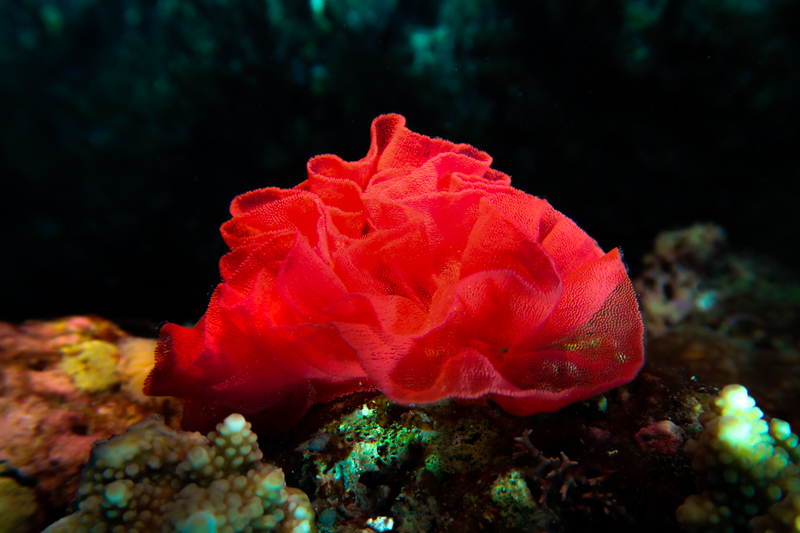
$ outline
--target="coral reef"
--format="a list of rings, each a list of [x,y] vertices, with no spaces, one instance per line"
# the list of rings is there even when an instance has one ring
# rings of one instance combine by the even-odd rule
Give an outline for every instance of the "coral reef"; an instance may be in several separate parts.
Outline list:
[[[156,533],[160,532],[225,533],[250,532],[313,533],[315,517],[308,498],[302,491],[286,487],[281,470],[263,462],[256,435],[250,430],[251,426],[241,415],[233,414],[220,423],[207,439],[196,433],[178,432],[167,427],[159,419],[151,418],[137,422],[124,433],[93,447],[91,459],[83,472],[75,503],[78,510],[47,528],[45,533],[99,533],[118,530]]]
[[[655,240],[654,252],[645,259],[645,269],[634,282],[640,295],[644,319],[648,327],[648,367],[679,376],[693,376],[699,382],[716,388],[731,383],[740,383],[747,387],[764,410],[800,425],[800,415],[791,407],[800,401],[800,289],[800,283],[795,272],[782,267],[769,258],[728,250],[723,229],[710,224],[699,224],[688,228],[660,234]]]
[[[792,433],[788,423],[779,419],[763,420],[763,413],[742,385],[728,385],[709,399],[706,410],[698,419],[704,428],[697,437],[687,442],[686,452],[693,456],[692,467],[702,474],[701,484],[705,490],[699,495],[689,496],[676,512],[677,519],[691,531],[710,533],[735,531],[751,522],[758,531],[790,531],[784,525],[794,526],[800,518],[800,512],[795,507],[800,489],[800,452],[797,435]]]
[[[110,437],[135,422],[153,414],[160,414],[171,423],[176,423],[179,406],[174,400],[156,400],[144,397],[140,388],[144,377],[152,366],[154,340],[130,337],[112,322],[95,317],[72,316],[50,321],[30,321],[18,326],[0,322],[0,435],[0,461],[5,461],[8,469],[27,481],[35,493],[39,507],[32,521],[58,516],[73,497],[78,485],[80,470],[89,458],[92,442]]]
[[[378,393],[358,393],[315,407],[290,433],[258,444],[268,458],[285,472],[285,482],[309,495],[298,507],[316,512],[318,530],[324,533],[465,533],[601,532],[748,531],[778,533],[794,531],[800,508],[798,440],[789,427],[797,422],[799,294],[796,278],[767,260],[724,250],[714,227],[700,226],[663,235],[656,246],[658,259],[639,281],[659,278],[667,288],[677,278],[695,282],[650,293],[660,305],[645,307],[645,318],[664,327],[648,338],[648,359],[642,373],[627,385],[553,413],[524,417],[511,416],[489,401],[397,406]],[[0,453],[11,468],[0,476],[0,484],[23,496],[12,506],[24,516],[32,509],[46,509],[14,525],[14,532],[36,533],[37,519],[62,510],[79,486],[78,469],[86,462],[91,442],[108,437],[145,414],[171,405],[135,396],[152,361],[153,340],[131,338],[108,321],[88,317],[12,325],[0,323],[3,385]],[[170,486],[160,518],[178,522],[192,511],[189,502],[204,501],[208,512],[182,524],[205,532],[223,514],[239,527],[256,512],[226,473],[218,480],[209,468],[217,458],[216,443],[198,435],[178,434],[148,419],[131,432],[146,431],[157,441],[181,442],[159,476],[180,480],[178,490]],[[57,527],[71,527],[78,515],[90,520],[113,513],[113,498],[126,505],[144,501],[137,488],[144,455],[114,463],[108,477],[86,482],[73,516]],[[59,366],[66,354],[81,354],[85,346],[106,347],[105,355],[117,364],[118,383],[88,393]],[[695,301],[690,311],[673,322],[658,314],[679,301]],[[114,455],[97,452],[86,470],[98,469]],[[136,445],[125,433],[98,447]],[[734,377],[751,387],[752,399],[742,387],[714,388],[732,382]],[[762,415],[753,398],[766,413],[788,419],[789,423]],[[222,468],[234,468],[231,458]]]
[[[579,480],[602,477],[596,490],[613,496],[628,508],[637,496],[618,483],[619,477],[607,474],[633,463],[630,454],[646,458],[634,463],[658,466],[656,455],[640,449],[633,435],[658,419],[689,420],[686,404],[666,400],[680,395],[681,391],[647,377],[643,381],[631,383],[625,395],[616,394],[581,404],[548,417],[520,418],[508,415],[495,406],[446,404],[421,407],[399,407],[379,395],[354,396],[323,406],[284,440],[268,441],[270,459],[279,464],[292,482],[313,496],[321,531],[363,530],[404,532],[467,531],[475,522],[500,531],[526,531],[533,524],[546,524],[555,531],[562,527],[583,527],[587,516],[609,526],[622,518],[605,514],[606,503],[583,496],[595,489]],[[93,441],[106,438],[148,413],[163,409],[174,428],[176,418],[170,402],[135,402],[127,387],[149,367],[152,340],[131,338],[110,322],[90,317],[71,317],[51,322],[30,322],[17,327],[2,323],[4,427],[8,430],[0,450],[37,498],[38,510],[26,531],[37,532],[36,519],[55,521],[78,489],[80,468],[85,464]],[[120,384],[91,393],[82,390],[57,366],[64,356],[63,348],[94,340],[116,346]],[[561,469],[558,462],[536,474],[534,457],[515,457],[515,437],[533,428],[529,441],[551,461],[561,461],[562,450],[569,459]],[[518,472],[514,488],[521,490],[520,479],[528,486],[535,509],[492,493],[492,487],[512,488],[509,472]],[[569,484],[565,500],[560,490],[567,479],[556,472],[572,473],[580,482]],[[669,498],[663,502],[642,500],[640,507],[667,506]],[[632,409],[633,399],[654,396],[651,400],[635,402],[643,408]]]

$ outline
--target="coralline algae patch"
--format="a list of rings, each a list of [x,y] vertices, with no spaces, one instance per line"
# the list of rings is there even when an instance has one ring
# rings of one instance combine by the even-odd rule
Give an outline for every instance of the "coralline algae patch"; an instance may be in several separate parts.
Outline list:
[[[58,516],[72,499],[78,486],[79,472],[88,459],[93,443],[123,431],[132,424],[152,414],[160,414],[170,423],[176,423],[177,401],[143,397],[141,386],[153,363],[154,340],[131,337],[110,321],[94,317],[75,316],[49,321],[30,321],[18,326],[0,322],[0,371],[3,375],[0,396],[0,459],[7,467],[6,479],[12,480],[11,474],[24,480],[25,489],[34,492],[37,507],[29,530],[34,531]],[[23,532],[26,528],[16,528],[15,532]]]

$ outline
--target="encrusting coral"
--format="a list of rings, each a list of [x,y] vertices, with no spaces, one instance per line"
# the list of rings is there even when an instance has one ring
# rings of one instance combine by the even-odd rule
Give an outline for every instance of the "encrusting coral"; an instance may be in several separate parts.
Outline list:
[[[286,487],[283,472],[275,466],[261,462],[262,454],[250,425],[240,414],[231,414],[210,433],[207,439],[198,433],[176,432],[154,417],[143,420],[131,426],[126,432],[94,447],[76,498],[77,511],[47,528],[45,533],[253,533],[257,532],[310,533],[316,531],[315,516],[308,498],[302,490]]]
[[[117,369],[119,356],[117,348],[114,344],[100,340],[88,340],[75,345],[62,347],[61,350],[64,355],[58,366],[71,380],[78,389],[91,393],[101,391],[109,388],[120,382],[121,377]]]
[[[728,385],[716,396],[709,398],[708,409],[698,418],[704,429],[697,437],[688,441],[686,451],[694,457],[692,467],[702,473],[707,490],[700,495],[689,496],[676,512],[677,520],[690,530],[707,533],[739,531],[749,524],[757,533],[800,531],[800,463],[797,435],[793,434],[788,423],[779,419],[763,420],[763,413],[742,385]]]

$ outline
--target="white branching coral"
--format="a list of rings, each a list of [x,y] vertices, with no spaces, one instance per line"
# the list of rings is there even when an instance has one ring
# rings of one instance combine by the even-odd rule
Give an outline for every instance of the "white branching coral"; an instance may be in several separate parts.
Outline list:
[[[261,462],[262,454],[250,425],[240,414],[232,414],[205,438],[201,434],[173,431],[156,418],[147,419],[131,426],[127,432],[95,445],[76,498],[77,511],[52,525],[44,532],[49,533],[255,533],[261,532],[310,533],[316,531],[314,513],[307,496],[300,490],[286,487],[283,472],[275,466]]]
[[[800,512],[793,511],[800,489],[800,450],[797,437],[785,421],[773,419],[768,423],[744,386],[728,385],[710,399],[706,411],[698,418],[704,429],[695,439],[688,440],[685,450],[693,456],[692,468],[703,474],[701,482],[706,490],[702,494],[689,496],[677,510],[676,517],[689,531],[707,533],[727,533],[751,526],[756,532],[800,531]]]

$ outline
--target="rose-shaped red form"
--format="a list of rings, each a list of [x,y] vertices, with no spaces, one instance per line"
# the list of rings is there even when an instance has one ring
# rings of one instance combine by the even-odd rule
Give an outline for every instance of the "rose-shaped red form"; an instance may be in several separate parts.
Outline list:
[[[205,315],[192,330],[169,323],[162,329],[156,364],[145,387],[148,394],[178,396],[185,400],[183,425],[189,429],[203,429],[227,412],[258,413],[274,427],[297,420],[312,404],[375,386],[396,403],[425,403],[447,398],[473,399],[490,398],[511,414],[524,415],[555,410],[632,380],[644,363],[643,324],[634,290],[617,248],[605,254],[593,239],[545,201],[510,187],[510,177],[491,168],[491,157],[471,146],[427,137],[408,131],[401,115],[383,115],[372,122],[370,150],[364,159],[349,163],[333,155],[320,155],[308,161],[308,180],[290,190],[264,188],[237,197],[230,208],[233,218],[222,226],[222,235],[231,250],[220,262],[223,281],[215,291]]]

